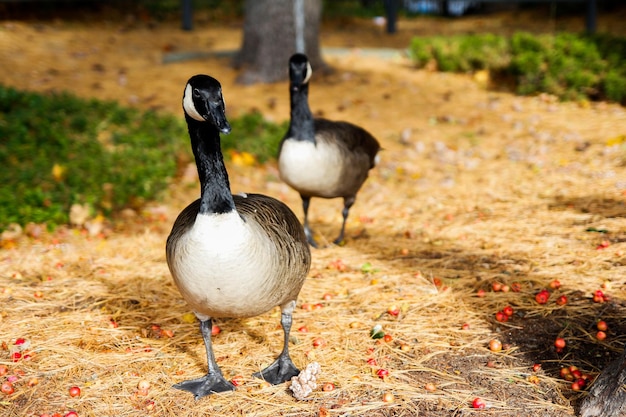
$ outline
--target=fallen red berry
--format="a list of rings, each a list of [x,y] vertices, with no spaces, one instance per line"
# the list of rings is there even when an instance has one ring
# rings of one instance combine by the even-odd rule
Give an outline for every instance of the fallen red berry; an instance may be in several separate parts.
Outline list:
[[[221,331],[220,327],[216,325],[212,325],[211,334],[213,336],[214,336],[220,333]]]
[[[565,295],[562,295],[558,297],[556,301],[556,304],[561,306],[567,304],[568,299],[567,298]]]
[[[387,310],[387,313],[393,316],[397,316],[400,314],[400,310],[395,304],[390,306],[389,306]]]
[[[550,296],[550,293],[546,290],[544,289],[542,290],[536,294],[535,299],[537,303],[542,304],[546,304]]]
[[[538,372],[541,368],[541,364],[537,363],[536,363],[532,365],[533,372]]]
[[[564,379],[569,381],[573,381],[574,380],[574,376],[571,373],[570,369],[566,367],[562,367],[560,371],[560,376]]]
[[[606,322],[602,320],[601,320],[597,322],[596,326],[598,330],[606,332],[608,330],[608,326]]]
[[[329,392],[334,390],[335,389],[335,385],[329,381],[322,386],[322,390],[326,392]]]
[[[605,339],[606,339],[607,336],[605,332],[603,331],[598,331],[596,335],[596,338],[601,341]]]
[[[609,300],[609,297],[605,294],[604,294],[602,290],[596,290],[593,295],[593,301],[597,303],[601,303],[605,302]]]
[[[0,391],[5,394],[8,395],[12,394],[14,393],[14,389],[12,383],[7,381],[6,381],[4,382],[3,382],[0,388]]]
[[[498,311],[495,315],[496,321],[500,322],[504,322],[508,321],[509,316],[507,315],[502,311]]]
[[[0,365],[0,376],[3,376],[7,374],[8,372],[8,367],[5,365]]]
[[[566,343],[565,339],[559,337],[558,339],[557,337],[554,343],[554,344],[557,349],[561,349],[565,348],[566,344]]]
[[[555,279],[556,280],[551,281],[549,285],[551,289],[559,289],[561,286],[561,284],[559,280]]]
[[[77,386],[73,386],[69,388],[69,395],[72,397],[77,397],[81,395],[81,389]]]
[[[486,408],[486,404],[484,400],[478,397],[472,401],[472,407],[476,409],[482,409]]]
[[[313,341],[312,343],[315,348],[322,347],[326,346],[326,341],[322,338],[318,338],[320,337],[313,339]]]
[[[389,375],[389,371],[385,369],[382,368],[377,371],[378,378],[384,379]]]
[[[512,307],[510,306],[506,306],[502,311],[506,316],[511,317],[514,313],[514,311]]]
[[[502,343],[497,339],[492,339],[489,343],[489,349],[494,352],[498,352],[502,350]]]

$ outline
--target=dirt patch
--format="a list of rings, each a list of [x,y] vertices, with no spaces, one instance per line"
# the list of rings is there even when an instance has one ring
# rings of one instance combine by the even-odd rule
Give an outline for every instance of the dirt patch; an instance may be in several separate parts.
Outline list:
[[[198,194],[197,184],[173,184],[169,199],[112,228],[105,238],[70,229],[14,241],[0,249],[1,361],[17,379],[15,393],[2,399],[3,415],[26,416],[74,409],[85,415],[412,416],[490,415],[495,416],[572,416],[584,391],[575,392],[559,375],[560,367],[574,365],[593,376],[624,347],[626,196],[625,156],[626,110],[610,103],[561,103],[549,96],[523,97],[488,90],[483,78],[413,70],[402,55],[379,57],[359,48],[404,48],[415,34],[464,32],[470,28],[509,31],[513,23],[541,25],[537,17],[508,14],[470,17],[441,23],[431,19],[400,22],[400,33],[390,37],[369,21],[329,23],[322,32],[323,46],[349,48],[346,53],[326,55],[335,72],[312,78],[310,97],[312,110],[329,118],[349,120],[368,129],[383,143],[382,161],[362,188],[347,224],[347,246],[314,250],[312,272],[301,294],[294,320],[292,355],[298,367],[317,360],[322,368],[321,382],[335,383],[334,391],[315,391],[310,401],[296,401],[285,386],[267,387],[249,376],[273,360],[281,344],[277,311],[246,320],[223,320],[213,348],[226,377],[241,376],[242,385],[234,392],[196,401],[170,385],[205,372],[204,350],[196,325],[186,320],[188,309],[173,285],[165,264],[164,242],[177,212]],[[186,80],[195,73],[209,73],[221,80],[230,116],[255,109],[279,122],[288,118],[287,84],[238,86],[227,56],[212,53],[237,49],[242,31],[239,22],[201,26],[192,32],[179,31],[177,22],[150,24],[134,19],[121,21],[3,22],[0,28],[0,56],[3,84],[39,91],[61,90],[181,115],[180,100]],[[275,163],[252,167],[228,163],[233,191],[258,191],[283,199],[301,217],[299,196],[278,180]],[[333,238],[340,228],[340,201],[312,200],[310,215],[320,243]],[[545,305],[536,304],[535,294],[554,280],[562,282]],[[18,337],[27,339],[30,360],[10,361]],[[201,51],[204,57],[164,64],[168,55]],[[600,317],[610,325],[606,341],[596,341],[594,326]],[[507,323],[496,322],[494,314],[509,304],[515,311]],[[581,18],[564,21],[544,20],[544,28],[583,24]],[[392,340],[371,339],[369,330],[378,323]],[[475,396],[486,399],[489,409],[477,411],[470,407]],[[521,286],[519,291],[494,292],[492,283]],[[488,350],[489,340],[499,338],[506,349],[497,353]],[[605,303],[593,303],[592,294],[600,289],[611,297]],[[557,353],[553,342],[559,335],[567,340],[566,350]],[[82,397],[68,397],[71,384],[83,387]],[[142,379],[151,383],[147,396],[136,389]],[[327,346],[314,349],[312,340],[322,336]],[[381,367],[391,373],[384,381],[375,374]],[[554,303],[560,294],[569,297],[564,307]],[[401,311],[397,317],[386,313],[393,304]],[[393,393],[394,402],[383,402],[383,393]]]

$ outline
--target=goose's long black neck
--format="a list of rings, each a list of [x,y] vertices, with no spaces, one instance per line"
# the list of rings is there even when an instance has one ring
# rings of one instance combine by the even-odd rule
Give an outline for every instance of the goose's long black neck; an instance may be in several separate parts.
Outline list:
[[[201,193],[199,213],[204,214],[229,212],[235,209],[234,201],[230,189],[229,180],[220,146],[220,137],[218,128],[207,122],[199,122],[186,115],[187,122],[201,187]]]
[[[315,142],[315,138],[314,119],[308,103],[308,83],[297,87],[291,86],[290,89],[290,123],[288,132],[288,136],[300,140],[305,140]]]

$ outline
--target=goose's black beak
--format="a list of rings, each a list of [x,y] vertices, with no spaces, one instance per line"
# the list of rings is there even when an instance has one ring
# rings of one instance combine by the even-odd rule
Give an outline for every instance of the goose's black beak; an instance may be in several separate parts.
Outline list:
[[[231,131],[231,127],[226,117],[225,112],[225,106],[221,103],[217,105],[210,105],[209,110],[212,118],[215,125],[221,133],[225,134],[229,134]],[[208,121],[208,115],[204,118]]]
[[[225,134],[229,134],[231,131],[231,126],[230,126],[227,121],[225,126],[223,126],[219,127],[221,133]]]

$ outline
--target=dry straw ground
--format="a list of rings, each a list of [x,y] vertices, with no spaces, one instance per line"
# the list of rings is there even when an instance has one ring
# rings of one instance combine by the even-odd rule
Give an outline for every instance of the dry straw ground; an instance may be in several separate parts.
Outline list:
[[[172,284],[164,259],[164,241],[177,212],[198,194],[196,181],[176,182],[166,200],[94,236],[72,229],[5,241],[0,253],[0,361],[17,379],[13,395],[0,394],[1,415],[29,416],[74,410],[81,416],[462,416],[573,416],[584,391],[576,392],[558,374],[562,366],[576,365],[592,376],[624,347],[626,235],[626,109],[607,103],[560,103],[550,97],[520,97],[487,89],[484,78],[413,70],[400,54],[382,59],[357,48],[407,46],[411,35],[478,30],[509,32],[516,28],[547,31],[582,27],[582,18],[551,20],[543,13],[531,15],[491,14],[444,22],[433,19],[400,22],[400,33],[391,38],[369,22],[344,21],[325,25],[321,40],[325,47],[349,47],[348,53],[326,55],[335,73],[313,78],[310,99],[316,113],[361,124],[379,138],[385,148],[381,161],[360,193],[348,223],[347,245],[314,250],[312,272],[302,291],[295,317],[291,355],[300,368],[315,360],[321,364],[320,383],[333,382],[334,391],[316,390],[307,401],[296,401],[285,385],[267,387],[250,376],[278,354],[281,335],[277,311],[246,320],[220,320],[214,348],[224,373],[243,382],[236,391],[196,401],[189,394],[170,388],[173,383],[205,373],[206,361],[196,323],[187,321],[189,310]],[[180,99],[185,81],[194,73],[209,73],[222,81],[229,114],[235,115],[255,108],[276,121],[288,117],[287,84],[236,86],[227,58],[213,57],[163,64],[163,57],[174,52],[233,50],[240,45],[241,23],[200,22],[194,32],[179,32],[177,22],[154,24],[128,18],[99,20],[92,16],[84,20],[35,22],[5,21],[0,25],[0,56],[3,84],[35,90],[67,89],[85,97],[116,99],[123,103],[181,114]],[[300,198],[277,179],[276,165],[248,166],[229,163],[233,191],[259,191],[285,200],[301,217]],[[339,229],[341,201],[312,201],[312,221],[321,241],[333,239]],[[563,284],[544,306],[535,303],[534,294],[555,279]],[[17,338],[25,338],[29,360],[11,361]],[[595,321],[601,318],[609,323],[608,339],[596,341]],[[497,323],[494,314],[509,304],[516,312],[507,323]],[[519,292],[493,292],[493,282],[522,285]],[[392,341],[372,340],[369,330],[379,323]],[[505,349],[497,354],[488,349],[490,339],[501,339]],[[488,409],[474,411],[470,405],[475,396],[485,399]],[[590,297],[601,288],[611,300],[595,304]],[[561,335],[569,345],[558,354],[552,342]],[[68,390],[73,384],[82,387],[81,397],[69,397]],[[600,30],[620,28],[602,16]],[[570,297],[567,306],[554,303],[560,294]],[[375,374],[381,367],[390,371],[384,381]],[[147,392],[137,391],[140,380],[150,383]],[[393,304],[401,311],[397,317],[386,313]],[[393,393],[394,401],[382,402],[384,393]],[[314,348],[315,338],[323,338],[325,345]]]

